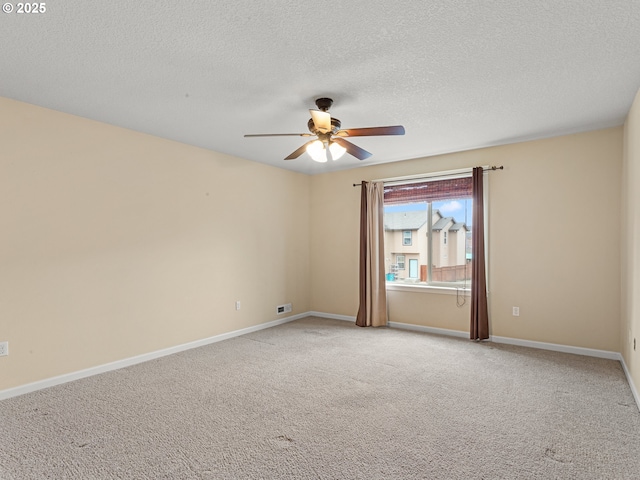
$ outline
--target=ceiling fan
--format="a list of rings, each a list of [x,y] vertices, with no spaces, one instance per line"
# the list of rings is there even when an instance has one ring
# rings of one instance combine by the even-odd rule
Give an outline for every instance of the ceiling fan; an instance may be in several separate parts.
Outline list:
[[[331,116],[328,111],[334,101],[329,98],[318,98],[315,102],[318,110],[310,109],[311,118],[308,122],[308,128],[311,133],[289,134],[253,134],[243,135],[247,137],[288,136],[317,137],[317,139],[309,141],[287,156],[284,160],[292,160],[297,158],[306,151],[315,161],[323,163],[329,160],[337,160],[346,152],[362,161],[373,154],[344,139],[348,137],[394,135],[404,135],[405,131],[403,126],[393,126],[341,129],[341,121]]]

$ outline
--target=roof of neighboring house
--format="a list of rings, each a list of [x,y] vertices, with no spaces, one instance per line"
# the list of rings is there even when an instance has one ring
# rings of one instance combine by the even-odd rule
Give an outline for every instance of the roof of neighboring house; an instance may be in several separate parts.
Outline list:
[[[440,231],[450,223],[454,222],[454,221],[453,217],[443,217],[433,224],[432,229],[434,231]]]
[[[425,225],[427,221],[427,217],[424,210],[420,211],[390,212],[384,214],[384,226],[385,230],[416,230]]]
[[[406,211],[402,212],[388,212],[384,214],[384,228],[388,231],[411,230],[416,230],[425,225],[427,221],[425,211]],[[447,225],[452,224],[448,231],[458,231],[464,229],[468,231],[471,229],[463,222],[456,222],[455,217],[440,217],[432,226],[432,231],[442,231]],[[435,213],[442,215],[436,209]]]

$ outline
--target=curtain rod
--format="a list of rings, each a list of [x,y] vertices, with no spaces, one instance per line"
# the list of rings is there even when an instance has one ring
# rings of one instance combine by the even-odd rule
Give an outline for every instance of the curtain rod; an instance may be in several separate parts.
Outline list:
[[[458,172],[454,173],[429,176],[425,176],[425,179],[431,179],[448,177],[453,176],[458,176],[463,172]],[[484,168],[483,167],[483,172],[500,170],[504,170],[504,166],[500,165],[502,166],[492,166]],[[361,186],[361,183],[354,183],[352,187],[356,187]],[[413,178],[414,181],[417,178]],[[402,180],[396,180],[399,182]],[[469,170],[470,174],[471,170]]]

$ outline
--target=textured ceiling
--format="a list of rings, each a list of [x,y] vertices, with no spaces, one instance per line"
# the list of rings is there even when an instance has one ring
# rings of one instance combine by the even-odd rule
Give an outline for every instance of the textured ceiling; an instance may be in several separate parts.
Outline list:
[[[640,84],[640,0],[498,0],[484,3],[474,0],[309,2],[297,0],[249,1],[64,0],[47,2],[45,14],[0,13],[0,95],[166,138],[309,174],[400,160],[618,125],[623,121]],[[330,112],[347,128],[403,124],[406,136],[353,138],[353,142],[374,154],[363,163],[348,155],[331,164],[316,164],[306,154],[287,163],[282,159],[306,141],[302,137],[242,138],[247,133],[305,133],[309,110],[318,96],[331,96],[335,102]]]

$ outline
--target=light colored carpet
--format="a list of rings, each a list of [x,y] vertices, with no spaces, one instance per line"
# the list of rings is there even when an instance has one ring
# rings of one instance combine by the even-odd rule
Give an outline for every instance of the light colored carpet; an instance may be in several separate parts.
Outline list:
[[[4,480],[31,479],[572,479],[640,479],[640,417],[619,362],[504,345],[474,343],[464,340],[390,329],[364,329],[345,322],[310,318],[0,402],[0,478]]]

